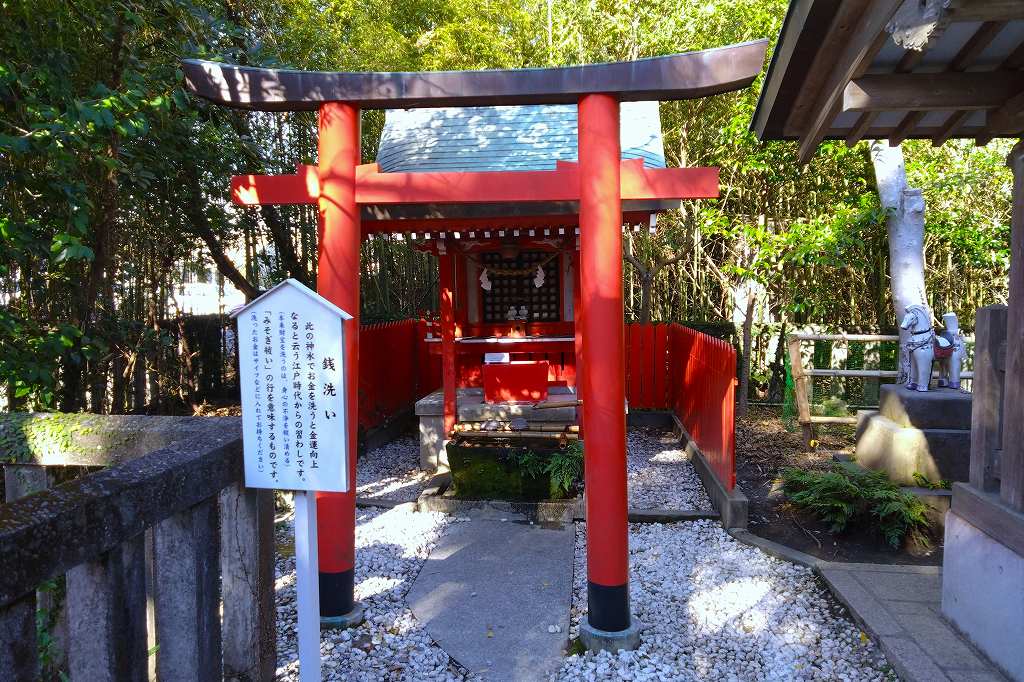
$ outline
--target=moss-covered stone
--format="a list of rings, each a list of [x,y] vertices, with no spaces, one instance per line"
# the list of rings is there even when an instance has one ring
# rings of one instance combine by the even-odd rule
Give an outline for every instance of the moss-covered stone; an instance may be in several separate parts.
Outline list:
[[[550,449],[550,446],[500,444],[496,445],[461,442],[457,440],[446,445],[454,494],[458,499],[491,499],[515,501],[538,501],[548,499],[564,499],[567,495],[553,484],[549,475],[542,471],[527,472],[519,463],[526,452],[534,452],[543,464],[550,454],[537,450]]]

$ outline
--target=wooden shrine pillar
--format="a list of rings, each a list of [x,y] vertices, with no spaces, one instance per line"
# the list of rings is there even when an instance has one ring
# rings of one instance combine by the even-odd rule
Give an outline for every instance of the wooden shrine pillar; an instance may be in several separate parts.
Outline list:
[[[587,538],[588,616],[589,633],[581,629],[581,635],[598,639],[632,630],[628,580],[628,541],[624,348],[622,270],[619,101],[606,93],[581,96],[578,106],[578,134],[580,177],[580,275],[581,283],[579,331],[582,335],[584,358],[579,370],[586,435],[584,446]],[[621,648],[635,648],[638,644],[638,632],[633,632],[636,642],[621,643]]]
[[[1011,235],[1009,285],[1007,320],[1007,335],[1005,387],[1003,407],[1003,447],[1001,455],[1001,496],[1004,502],[1018,512],[1024,511],[1024,420],[1017,417],[1024,402],[1024,139],[1015,145],[1008,158],[1008,163],[1014,175]]]
[[[444,429],[444,439],[450,438],[454,431],[457,418],[457,374],[455,344],[455,313],[454,309],[455,283],[455,255],[448,253],[438,255],[439,267],[439,288],[440,310],[442,374]]]
[[[579,249],[572,251],[573,293],[574,349],[575,386],[577,399],[581,399],[583,394],[582,384],[584,376],[583,369],[584,365],[582,328],[583,308],[581,301],[580,258]],[[577,413],[580,439],[585,438],[582,407],[577,407]]]
[[[354,597],[355,491],[358,438],[359,333],[360,327],[360,255],[361,235],[360,216],[355,194],[355,170],[360,161],[360,110],[351,104],[340,102],[327,102],[319,108],[319,175],[321,187],[319,201],[319,243],[317,288],[319,293],[352,316],[345,334],[345,354],[347,378],[347,411],[350,491],[343,493],[317,493],[317,508],[320,610],[324,623],[347,622],[346,615],[356,612]]]

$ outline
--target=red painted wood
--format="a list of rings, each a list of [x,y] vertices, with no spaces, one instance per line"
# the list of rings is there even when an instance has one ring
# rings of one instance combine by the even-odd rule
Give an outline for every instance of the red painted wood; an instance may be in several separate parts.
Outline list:
[[[486,364],[482,366],[482,373],[485,401],[489,403],[531,403],[546,400],[548,394],[549,364],[545,359],[538,361],[516,361],[506,364]]]
[[[670,387],[673,409],[707,459],[717,478],[730,490],[735,486],[735,431],[734,410],[736,375],[736,353],[732,346],[726,342],[677,324],[672,324],[669,334],[670,364],[672,371]]]
[[[581,322],[585,357],[597,360],[579,365],[586,375],[583,384],[583,409],[587,431],[585,457],[588,581],[603,586],[619,587],[628,584],[628,545],[624,355],[620,178],[619,105],[613,96],[595,94],[581,97],[578,106],[579,172],[580,228],[581,304],[585,309]]]
[[[652,409],[664,409],[668,408],[667,395],[667,381],[669,369],[667,363],[667,325],[659,324],[654,327],[654,350],[652,357],[654,363],[652,368],[654,392],[652,403]]]
[[[346,396],[347,404],[350,491],[345,493],[318,493],[317,517],[319,569],[325,573],[341,573],[354,568],[355,539],[354,534],[356,469],[358,434],[359,342],[359,283],[361,230],[355,194],[355,171],[360,159],[360,114],[358,109],[345,103],[331,102],[321,106],[319,116],[319,214],[318,291],[329,300],[353,316],[346,329],[344,350],[348,375]],[[322,615],[337,616],[343,614],[323,613]]]
[[[579,164],[560,162],[554,171],[448,172],[394,173],[379,172],[375,163],[360,167],[356,179],[356,202],[361,205],[425,204],[434,203],[480,203],[578,201],[581,195],[581,173]],[[620,199],[634,200],[718,198],[719,194],[719,172],[717,168],[646,168],[638,158],[620,161]],[[315,203],[320,192],[314,167],[299,164],[295,175],[254,175],[234,176],[231,181],[233,201],[241,205]]]
[[[454,284],[455,274],[454,254],[439,256],[440,302],[441,313],[442,381],[444,400],[444,429],[446,436],[453,433],[457,417],[457,366],[455,342]]]
[[[626,327],[626,350],[628,357],[625,367],[627,378],[627,398],[631,407],[640,409],[643,401],[642,392],[642,378],[644,371],[642,349],[642,335],[640,331],[640,325],[629,323]]]

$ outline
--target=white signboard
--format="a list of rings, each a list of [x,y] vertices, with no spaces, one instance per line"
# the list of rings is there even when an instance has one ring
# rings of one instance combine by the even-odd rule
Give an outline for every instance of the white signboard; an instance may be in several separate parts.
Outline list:
[[[239,361],[243,424],[245,483],[247,487],[293,490],[345,492],[349,490],[348,441],[346,434],[346,382],[343,347],[343,321],[351,319],[349,315],[297,281],[289,278],[233,314],[238,323]]]

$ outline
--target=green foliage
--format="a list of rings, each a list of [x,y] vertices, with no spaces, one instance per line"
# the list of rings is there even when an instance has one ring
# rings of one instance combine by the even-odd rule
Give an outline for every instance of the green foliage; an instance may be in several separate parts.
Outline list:
[[[545,473],[546,467],[544,460],[531,450],[524,450],[524,451],[512,454],[515,462],[524,476],[533,479],[537,479]]]
[[[550,475],[552,488],[569,494],[577,482],[581,481],[583,476],[584,460],[583,447],[579,440],[569,442],[566,448],[557,450],[551,455],[545,468],[546,472]]]
[[[794,504],[810,512],[830,526],[832,533],[843,532],[852,523],[869,524],[875,527],[893,548],[898,548],[906,537],[923,546],[928,546],[930,525],[926,515],[927,506],[912,494],[904,491],[883,472],[860,471],[837,465],[826,471],[811,471],[788,467],[783,472],[783,491]]]
[[[919,472],[913,472],[913,478],[915,482],[919,487],[934,490],[949,490],[952,486],[952,482],[946,479],[941,479],[936,482],[931,481],[927,476]]]
[[[46,0],[11,0],[0,9],[0,185],[0,381],[17,408],[123,410],[127,368],[141,364],[158,377],[158,392],[178,391],[184,371],[154,359],[170,340],[155,330],[177,314],[176,288],[219,255],[256,290],[287,276],[313,282],[316,272],[317,209],[307,206],[225,211],[231,174],[283,173],[316,159],[316,114],[308,112],[274,114],[229,111],[192,98],[184,89],[179,59],[197,57],[254,65],[336,70],[411,70],[531,67],[641,58],[777,36],[788,4],[785,0],[706,1],[518,0],[253,0],[162,0],[154,3]],[[659,216],[657,235],[627,234],[626,316],[636,317],[645,305],[654,319],[733,319],[737,288],[755,281],[766,317],[777,321],[878,327],[892,324],[884,215],[879,208],[866,144],[825,143],[808,166],[799,166],[794,142],[758,143],[749,126],[764,74],[749,89],[721,96],[660,105],[667,161],[674,166],[718,166],[721,170],[721,200],[693,202]],[[957,141],[934,150],[925,140],[905,143],[909,181],[925,191],[928,273],[933,309],[956,311],[968,332],[976,307],[1005,300],[1009,236],[1009,172],[1003,161],[1009,142],[996,142],[981,150]],[[361,303],[365,320],[413,317],[436,303],[436,275],[432,259],[382,235],[363,245]],[[385,114],[374,110],[363,115],[363,160],[374,160]],[[644,267],[658,265],[646,300],[640,291]],[[91,388],[111,383],[116,406]]]

